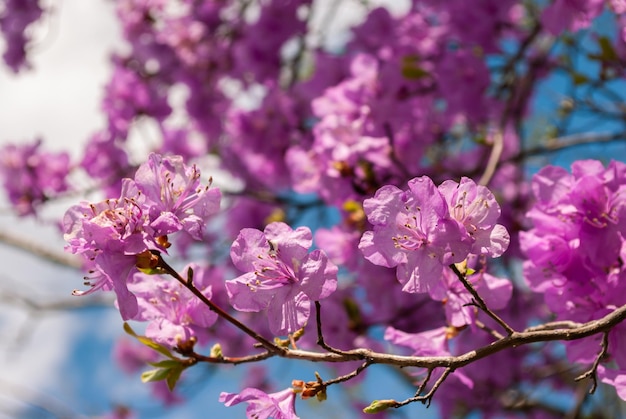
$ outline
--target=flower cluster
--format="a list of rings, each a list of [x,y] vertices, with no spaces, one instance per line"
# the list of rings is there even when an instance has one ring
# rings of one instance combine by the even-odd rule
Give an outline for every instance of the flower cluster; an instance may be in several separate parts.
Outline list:
[[[141,272],[137,272],[131,280],[128,287],[138,300],[139,308],[138,313],[133,320],[149,322],[145,332],[147,337],[165,346],[172,348],[191,341],[192,339],[206,341],[208,329],[217,319],[217,315],[181,284],[171,279],[153,275],[149,276]],[[193,272],[193,284],[206,298],[212,298],[212,277],[217,273],[212,270],[193,264],[182,270],[186,272],[191,268]]]
[[[605,168],[598,160],[582,160],[572,164],[572,174],[560,167],[548,166],[539,171],[532,179],[532,188],[536,202],[527,215],[533,222],[534,228],[520,235],[522,249],[528,259],[524,263],[524,276],[528,285],[533,291],[543,293],[545,302],[558,319],[585,322],[601,317],[626,303],[626,293],[624,259],[626,228],[626,164],[613,161]],[[622,377],[626,377],[626,359],[624,355],[624,326],[618,326],[609,333],[608,352],[616,362],[619,371],[613,371],[603,368],[599,369],[602,379],[618,388],[618,394],[622,395],[625,390]],[[567,344],[568,355],[573,362],[592,363],[599,350],[599,343],[596,338]]]
[[[75,205],[66,212],[63,225],[68,250],[85,258],[87,290],[75,294],[114,290],[122,318],[147,322],[141,341],[169,358],[163,364],[143,355],[134,358],[161,366],[152,378],[167,376],[169,386],[184,368],[201,362],[243,364],[269,357],[327,359],[336,378],[310,382],[320,387],[360,381],[389,353],[390,344],[409,348],[411,356],[458,356],[473,353],[485,358],[450,363],[447,373],[431,366],[415,397],[444,385],[442,416],[482,413],[497,416],[515,406],[537,405],[528,392],[540,380],[526,370],[550,364],[554,354],[526,344],[508,348],[542,328],[528,330],[529,322],[550,317],[570,327],[625,309],[626,164],[579,161],[571,169],[543,168],[531,184],[537,201],[527,215],[535,227],[521,237],[526,285],[491,275],[491,258],[507,257],[495,266],[499,273],[515,274],[519,234],[532,201],[525,175],[530,159],[543,149],[529,149],[524,122],[537,99],[538,83],[558,70],[579,87],[559,110],[569,118],[581,104],[595,112],[624,116],[619,95],[606,94],[613,107],[578,92],[620,81],[626,67],[626,2],[622,0],[562,0],[529,2],[520,0],[415,0],[380,8],[368,2],[346,2],[364,12],[361,22],[332,21],[345,4],[310,0],[214,1],[118,0],[115,5],[127,46],[111,56],[111,70],[101,104],[104,126],[94,132],[78,165],[110,200]],[[10,200],[20,215],[30,214],[68,188],[69,155],[41,152],[38,143],[0,149],[0,171]],[[591,372],[626,396],[625,326],[621,324],[566,345],[570,362],[593,365]],[[250,370],[253,379],[240,394],[222,393],[220,400],[228,406],[247,402],[249,418],[295,418],[294,393],[308,396],[297,388],[269,394],[275,376]],[[26,66],[31,25],[42,16],[42,0],[6,0],[0,7],[0,30],[7,42],[6,63],[15,71]],[[230,194],[217,240],[203,240],[207,222],[220,208],[220,190],[201,185],[199,170],[182,162],[205,155],[235,178],[239,192]],[[148,145],[156,151],[134,174],[134,137],[139,120],[154,128],[157,138]],[[181,259],[202,251],[211,266],[187,265],[187,281],[164,261],[172,240]],[[595,31],[593,20],[600,15],[615,19],[610,31]],[[581,67],[563,55],[563,45],[593,64]],[[161,380],[156,389],[170,401],[178,400]],[[345,36],[332,36],[336,23],[346,24]],[[208,356],[193,346],[215,342]],[[588,27],[590,42],[581,34],[562,34]],[[506,371],[484,367],[487,362],[507,365]],[[571,145],[557,137],[549,148]],[[315,304],[320,322],[309,321]],[[312,250],[312,230],[316,230],[316,250]],[[521,396],[507,406],[513,392]],[[508,203],[502,211],[495,198]],[[377,403],[375,409],[398,405]],[[560,386],[557,377],[547,385]],[[188,245],[200,240],[205,247]]]
[[[68,189],[66,178],[70,170],[69,155],[64,152],[58,153],[44,152],[40,150],[42,140],[37,140],[32,143],[21,145],[8,145],[0,149],[0,174],[4,180],[4,187],[8,194],[9,199],[20,216],[35,214],[37,207],[49,199]]]
[[[471,254],[498,257],[507,249],[510,239],[505,227],[496,223],[501,211],[493,195],[487,188],[475,184],[471,179],[463,178],[460,183],[446,181],[437,188],[429,177],[412,178],[408,183],[409,189],[404,191],[392,185],[384,186],[378,190],[373,198],[365,199],[363,207],[374,230],[363,233],[359,246],[366,259],[377,265],[388,267],[397,267],[397,278],[403,285],[403,291],[414,293],[429,292],[433,295],[441,284],[443,267],[448,264],[461,262]]]
[[[321,250],[308,251],[312,244],[312,233],[308,227],[300,227],[293,231],[286,223],[275,222],[268,225],[263,232],[251,228],[242,229],[231,249],[231,257],[235,267],[247,273],[225,283],[232,304],[237,310],[252,312],[267,310],[270,329],[275,335],[283,335],[295,332],[306,324],[310,314],[311,302],[325,298],[335,291],[337,284],[336,278],[338,269]]]
[[[29,26],[41,18],[43,11],[39,0],[8,0],[3,3],[3,7],[0,11],[0,30],[5,37],[6,45],[6,50],[3,55],[4,62],[16,73],[20,70],[29,66],[27,58],[27,49],[30,39],[26,30]]]
[[[147,269],[154,268],[155,259],[152,252],[166,252],[169,244],[167,235],[184,230],[197,240],[202,238],[206,220],[218,211],[221,195],[218,189],[200,185],[200,173],[196,166],[186,167],[180,157],[164,157],[152,153],[147,162],[138,169],[134,180],[123,179],[121,196],[117,199],[110,199],[97,203],[84,202],[70,208],[66,213],[63,220],[65,239],[68,243],[67,250],[85,256],[91,273],[86,282],[92,288],[86,292],[74,291],[78,295],[87,294],[99,289],[116,291],[120,311],[124,319],[134,318],[138,311],[137,298],[128,289],[129,278],[138,268]]]

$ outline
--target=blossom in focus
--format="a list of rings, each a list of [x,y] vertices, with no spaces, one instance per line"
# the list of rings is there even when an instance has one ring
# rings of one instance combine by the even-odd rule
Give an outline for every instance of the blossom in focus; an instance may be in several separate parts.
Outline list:
[[[253,388],[246,388],[238,394],[222,392],[218,400],[223,403],[228,407],[244,402],[249,403],[246,412],[247,419],[299,419],[295,412],[295,394],[293,389],[289,388],[279,392],[268,394],[260,390]]]
[[[485,254],[491,257],[500,257],[506,250],[511,239],[505,227],[496,223],[501,213],[500,208],[493,194],[484,186],[478,185],[471,179],[463,177],[459,183],[451,180],[444,181],[438,188],[447,202],[451,216],[463,225],[472,243],[470,253],[478,255]]]
[[[275,222],[268,225],[263,232],[251,228],[242,229],[231,248],[231,257],[235,266],[246,273],[232,280],[226,281],[226,288],[232,304],[238,311],[257,312],[267,309],[270,330],[277,335],[293,333],[305,325],[310,313],[311,301],[319,300],[328,296],[336,289],[338,268],[331,262],[323,251],[318,250],[308,253],[312,240],[312,233],[308,227],[300,227],[293,231],[286,223]]]
[[[137,298],[128,288],[128,282],[138,268],[151,269],[156,261],[154,252],[166,252],[169,245],[167,235],[184,229],[197,239],[201,238],[206,219],[219,210],[220,190],[199,186],[200,173],[195,166],[187,168],[180,157],[163,157],[151,153],[148,162],[140,166],[134,179],[123,179],[121,196],[117,199],[108,199],[98,203],[83,202],[67,210],[63,220],[64,238],[68,243],[66,250],[84,256],[90,269],[86,282],[91,288],[86,291],[75,291],[74,295],[83,295],[99,290],[114,290],[117,295],[120,312],[125,320],[133,318],[138,314]]]
[[[377,191],[374,197],[365,200],[363,206],[370,223],[374,225],[374,230],[364,232],[359,247],[366,259],[377,265],[389,267],[397,267],[397,278],[403,285],[403,291],[414,293],[428,292],[432,288],[436,287],[441,278],[443,266],[464,260],[470,251],[471,243],[467,234],[459,223],[450,216],[447,204],[442,194],[435,186],[430,178],[423,176],[408,181],[409,190],[403,191],[392,185],[385,185]]]
[[[149,203],[147,207],[150,225],[158,237],[184,230],[197,240],[202,239],[206,219],[219,210],[221,195],[220,189],[210,188],[210,183],[206,186],[200,186],[200,170],[194,165],[187,167],[180,156],[172,156],[164,157],[151,152],[147,162],[139,167],[135,176],[135,180],[137,187],[144,195]]]

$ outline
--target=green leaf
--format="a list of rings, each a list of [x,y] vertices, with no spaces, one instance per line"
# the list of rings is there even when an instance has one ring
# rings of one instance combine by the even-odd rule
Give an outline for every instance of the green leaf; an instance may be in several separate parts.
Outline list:
[[[148,364],[154,367],[159,368],[164,368],[168,369],[170,368],[174,368],[180,365],[182,365],[180,361],[178,360],[161,360],[163,361],[155,362],[148,362]]]
[[[143,383],[150,382],[154,382],[164,380],[167,378],[170,373],[171,369],[156,369],[152,370],[146,371],[141,374],[141,380]]]
[[[404,78],[411,80],[418,80],[425,77],[430,75],[430,73],[421,67],[419,65],[420,58],[418,56],[411,55],[403,57],[401,65],[401,72]]]
[[[397,407],[399,403],[392,399],[387,399],[385,400],[376,400],[372,401],[370,405],[364,408],[362,412],[370,414],[378,413],[392,407]]]
[[[172,354],[169,349],[159,344],[144,336],[137,335],[136,333],[129,324],[125,322],[123,326],[125,332],[130,335],[136,338],[140,342],[145,345],[155,350],[165,356],[171,359],[177,359]]]
[[[613,47],[609,38],[605,36],[598,37],[598,42],[601,52],[601,56],[604,61],[616,61],[619,59],[618,55]]]
[[[590,79],[585,75],[581,73],[575,72],[573,73],[572,74],[572,80],[575,86],[576,85],[581,85],[587,83]]]
[[[170,373],[166,378],[168,389],[171,391],[173,391],[177,382],[179,379],[182,373],[186,367],[181,364],[176,368],[171,368]]]

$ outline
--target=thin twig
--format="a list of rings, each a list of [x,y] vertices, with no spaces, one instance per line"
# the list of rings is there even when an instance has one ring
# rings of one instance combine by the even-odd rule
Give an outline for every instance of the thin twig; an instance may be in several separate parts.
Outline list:
[[[367,360],[353,371],[349,373],[339,377],[323,382],[324,387],[335,384],[347,381],[357,376],[361,373],[368,367],[372,365],[371,361]]]
[[[504,329],[505,329],[508,335],[512,335],[516,331],[497,315],[489,309],[484,301],[480,296],[473,286],[459,270],[454,264],[451,264],[450,267],[467,290],[472,296],[476,305],[490,317],[495,321]]]
[[[419,401],[426,404],[428,408],[429,407],[433,396],[438,389],[441,385],[446,379],[453,370],[452,368],[446,368],[443,373],[435,383],[428,393],[422,396],[415,396],[407,399],[403,401],[397,403],[394,407],[399,407],[415,402]]]
[[[565,329],[572,329],[581,326],[581,323],[570,321],[555,321],[539,325],[526,328],[523,332],[528,332],[544,330]]]
[[[592,382],[592,385],[589,391],[589,394],[593,394],[597,387],[597,369],[602,359],[607,355],[608,345],[608,330],[603,335],[601,343],[601,349],[593,363],[591,368],[587,371],[574,379],[576,381],[580,381],[587,378],[591,378]]]
[[[319,301],[315,301],[316,315],[317,340],[316,342],[319,346],[328,351],[332,353],[345,354],[346,352],[336,348],[329,346],[325,341],[323,337],[321,319],[321,305]]]
[[[193,359],[195,359],[199,362],[203,362],[215,364],[229,364],[236,365],[246,363],[256,362],[264,360],[273,357],[275,354],[271,352],[267,351],[262,353],[250,355],[239,357],[228,357],[222,356],[218,357],[212,356],[207,356],[193,352],[185,355]]]
[[[479,320],[476,319],[474,323],[479,329],[483,330],[488,333],[492,336],[497,339],[503,339],[504,335],[489,327]]]
[[[415,396],[419,396],[424,390],[430,379],[434,370],[432,367],[427,370],[427,374],[423,381],[420,384],[417,390],[416,391]]]

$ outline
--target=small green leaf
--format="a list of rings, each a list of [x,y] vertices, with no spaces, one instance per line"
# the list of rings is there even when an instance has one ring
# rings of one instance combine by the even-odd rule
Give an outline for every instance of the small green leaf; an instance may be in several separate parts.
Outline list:
[[[392,399],[388,399],[384,400],[375,400],[371,402],[371,404],[363,409],[363,412],[369,414],[378,413],[392,407],[397,407],[399,403]]]
[[[419,65],[420,61],[420,57],[415,55],[409,55],[402,58],[401,67],[401,72],[404,78],[411,80],[418,80],[425,77],[431,74]]]
[[[587,83],[590,79],[585,75],[581,73],[575,72],[573,73],[572,74],[572,80],[575,86],[576,85],[581,85]]]
[[[152,370],[146,371],[141,374],[141,381],[144,383],[148,382],[152,382],[164,380],[167,378],[171,371],[171,369],[156,369]]]
[[[618,54],[616,52],[609,38],[605,36],[598,37],[598,43],[601,50],[601,57],[606,61],[615,61],[619,60]]]
[[[167,368],[165,369],[174,368],[178,366],[181,365],[181,362],[177,360],[161,360],[163,361],[155,362],[148,362],[148,364],[154,367],[159,368]]]
[[[171,391],[173,391],[177,382],[179,379],[182,373],[186,367],[181,364],[179,364],[179,366],[171,369],[169,374],[166,379],[168,388]]]
[[[169,349],[159,344],[144,336],[137,335],[136,333],[129,324],[125,322],[123,326],[125,332],[130,335],[136,338],[140,342],[145,345],[155,350],[165,356],[172,359],[176,359],[171,353]]]

